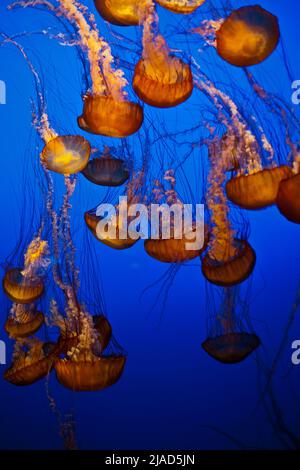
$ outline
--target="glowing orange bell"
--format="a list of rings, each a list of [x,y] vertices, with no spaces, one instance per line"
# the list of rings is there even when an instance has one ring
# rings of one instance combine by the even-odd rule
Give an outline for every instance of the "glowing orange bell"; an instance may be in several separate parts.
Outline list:
[[[78,123],[79,127],[87,132],[98,135],[121,138],[126,137],[138,131],[143,123],[143,110],[139,104],[124,100],[125,101],[115,101],[113,98],[105,96],[97,96],[87,95],[84,99],[84,106],[82,115],[78,119]]]
[[[246,6],[233,11],[228,18],[227,17],[216,34],[218,54],[226,61],[234,66],[245,67],[255,65],[260,63],[266,59],[274,50],[278,43],[280,35],[278,19],[273,15],[256,4],[255,6]]]
[[[135,26],[139,25],[139,16],[138,12],[139,0],[94,0],[95,5],[99,13],[103,19],[115,25],[120,26]]]
[[[44,289],[44,282],[40,279],[31,279],[25,278],[22,274],[22,269],[18,268],[15,268],[7,270],[3,279],[3,289],[6,295],[14,302],[22,304],[28,304],[32,303],[42,296]]]

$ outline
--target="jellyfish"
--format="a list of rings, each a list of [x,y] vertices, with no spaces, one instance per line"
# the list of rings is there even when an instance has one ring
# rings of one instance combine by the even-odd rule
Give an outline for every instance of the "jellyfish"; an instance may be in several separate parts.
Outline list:
[[[83,170],[89,161],[91,150],[90,144],[84,137],[77,135],[58,135],[56,131],[51,127],[48,116],[44,96],[42,84],[39,75],[37,71],[31,62],[23,47],[14,40],[6,36],[4,41],[14,45],[22,54],[34,78],[37,96],[38,106],[38,111],[33,113],[33,125],[38,132],[44,144],[40,157],[41,162],[44,168],[51,171],[62,174],[74,174]]]
[[[179,58],[171,54],[166,42],[162,35],[158,31],[158,18],[153,0],[143,0],[140,5],[141,22],[143,26],[143,52],[142,57],[136,66],[133,81],[133,88],[139,98],[149,105],[160,108],[166,108],[176,106],[185,101],[191,96],[193,89],[193,78],[190,66]]]
[[[161,6],[171,11],[172,12],[182,14],[190,14],[197,10],[205,1],[206,0],[156,0],[157,3]]]
[[[57,345],[54,343],[45,343],[36,338],[32,338],[28,339],[20,340],[15,343],[12,365],[4,372],[4,379],[16,386],[25,386],[30,385],[46,377],[52,370],[57,352]]]
[[[253,249],[246,239],[236,237],[235,231],[232,227],[229,218],[229,210],[224,187],[224,183],[226,178],[226,169],[228,166],[228,160],[231,161],[231,147],[228,143],[229,140],[234,140],[234,136],[228,137],[226,147],[221,139],[215,138],[209,146],[209,156],[211,168],[208,178],[207,204],[211,215],[211,228],[210,239],[207,252],[202,259],[202,270],[203,274],[208,281],[219,286],[228,287],[236,285],[246,280],[251,274],[254,268],[256,261],[256,256]]]
[[[233,11],[224,21],[216,33],[216,38],[217,52],[224,60],[233,65],[240,67],[246,67],[258,64],[262,62],[270,56],[277,46],[280,36],[279,26],[277,17],[273,15],[256,4],[255,6],[246,6]]]
[[[44,275],[50,263],[48,242],[40,237],[39,233],[31,242],[28,247],[24,256],[24,267],[10,268],[6,270],[3,280],[3,289],[5,293],[13,302],[21,304],[31,304],[42,296],[44,292]]]
[[[245,309],[239,299],[239,292],[238,288],[222,288],[221,295],[221,304],[217,312],[213,313],[210,318],[210,324],[208,338],[202,343],[202,347],[207,354],[219,362],[226,364],[234,364],[242,362],[260,346],[260,339],[254,332],[250,331],[245,320],[243,310]]]
[[[58,381],[65,387],[75,391],[99,391],[112,385],[119,380],[123,372],[126,360],[125,354],[112,354],[104,355],[103,352],[107,345],[110,339],[111,330],[109,324],[101,317],[94,318],[79,305],[72,293],[68,298],[66,316],[66,320],[56,312],[54,318],[57,325],[62,328],[63,334],[68,335],[69,339],[63,343],[63,349],[60,350],[62,356],[55,361],[55,370]],[[56,311],[52,308],[52,312]]]
[[[139,25],[139,16],[138,12],[139,4],[139,0],[124,0],[121,2],[118,0],[94,0],[95,6],[102,18],[106,21],[118,26],[135,26]]]
[[[286,179],[282,180],[279,186],[277,195],[276,199],[276,203],[277,207],[283,216],[288,220],[295,223],[300,224],[300,156],[294,148],[294,155],[293,169],[290,175],[286,177]]]
[[[174,172],[171,168],[164,173],[164,184],[161,184],[160,181],[155,181],[155,186],[153,190],[154,196],[154,202],[166,204],[170,209],[177,209],[180,220],[176,220],[176,212],[173,217],[165,221],[167,223],[166,227],[160,225],[157,234],[151,232],[151,238],[144,241],[144,248],[147,254],[156,260],[167,263],[182,263],[197,258],[206,249],[207,243],[207,233],[203,235],[204,240],[202,246],[196,248],[196,242],[199,235],[204,227],[197,224],[192,218],[188,228],[182,226],[182,215],[188,216],[183,211],[183,204],[178,195],[176,188],[176,180]],[[168,188],[166,187],[166,183],[169,183]],[[164,232],[165,227],[167,229],[165,234]],[[176,232],[179,228],[179,233]]]
[[[70,0],[57,0],[57,7],[44,0],[31,0],[27,2],[21,1],[15,2],[10,8],[18,6],[25,7],[33,7],[40,6],[60,17],[64,18],[76,31],[76,40],[83,56],[87,58],[90,73],[91,87],[86,92],[83,98],[83,113],[77,120],[80,128],[92,134],[121,138],[126,137],[138,131],[143,123],[143,110],[139,104],[129,101],[125,89],[127,81],[122,70],[114,68],[114,59],[109,45],[100,35],[93,15],[88,13],[87,8],[78,2],[74,3]],[[75,40],[72,38],[72,46]]]
[[[45,322],[45,318],[43,313],[37,310],[34,304],[13,304],[11,309],[10,314],[5,324],[5,329],[8,334],[11,338],[25,338],[34,335],[41,327]]]
[[[113,157],[110,153],[110,149],[106,148],[102,154],[100,152],[92,159],[90,161],[82,173],[88,180],[97,185],[104,186],[115,187],[123,185],[127,181],[129,177],[129,171],[127,170],[125,161],[119,158]]]

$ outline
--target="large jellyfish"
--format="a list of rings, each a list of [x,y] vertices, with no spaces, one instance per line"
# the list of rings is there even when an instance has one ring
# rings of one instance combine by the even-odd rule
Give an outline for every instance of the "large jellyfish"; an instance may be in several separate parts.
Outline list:
[[[116,0],[94,0],[95,5],[99,13],[103,19],[115,25],[120,26],[135,26],[139,25],[139,6],[140,0],[122,0],[124,1]]]
[[[246,6],[232,12],[225,20],[217,31],[216,34],[218,54],[226,61],[235,66],[244,67],[258,64],[265,60],[274,50],[278,43],[280,35],[278,19],[273,15],[256,4],[255,6]]]
[[[163,7],[175,13],[184,14],[190,14],[197,10],[205,1],[206,0],[156,0],[157,3]]]
[[[86,93],[83,98],[84,103],[82,115],[78,118],[78,126],[89,133],[121,138],[128,136],[138,131],[143,121],[143,110],[139,104],[129,101],[125,89],[127,81],[122,70],[114,68],[114,61],[110,47],[100,35],[93,15],[88,12],[86,8],[78,2],[74,3],[70,0],[56,0],[55,5],[44,0],[32,0],[16,2],[11,7],[18,6],[25,7],[41,5],[58,17],[62,17],[76,30],[76,40],[83,53],[87,58],[90,73],[91,87]]]

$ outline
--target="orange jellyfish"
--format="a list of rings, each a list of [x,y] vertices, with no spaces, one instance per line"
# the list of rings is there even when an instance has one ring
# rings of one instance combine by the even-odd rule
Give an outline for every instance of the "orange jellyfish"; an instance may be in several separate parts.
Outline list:
[[[77,173],[81,171],[87,166],[90,156],[91,149],[88,141],[84,138],[80,136],[73,136],[57,136],[47,141],[41,154],[41,163],[46,168],[57,173],[68,175]]]
[[[107,230],[107,234],[106,232],[101,233],[101,237],[97,229],[98,223],[102,220],[100,216],[97,215],[95,211],[87,211],[84,215],[84,219],[87,226],[96,239],[101,242],[110,247],[118,250],[122,250],[130,248],[138,241],[138,238],[131,237],[129,233],[123,231],[118,222],[114,223],[114,220],[112,223],[115,229],[115,235],[112,237],[110,234],[110,230]]]
[[[82,173],[88,180],[97,185],[104,186],[115,187],[123,185],[127,181],[129,177],[129,172],[126,167],[124,160],[117,158],[112,157],[109,153],[105,153],[99,157],[94,157],[88,164]]]
[[[8,269],[5,274],[3,280],[3,289],[6,294],[13,302],[21,304],[30,304],[40,298],[44,292],[44,280],[43,282],[44,272],[50,264],[48,256],[49,252],[48,243],[38,235],[31,242],[28,247],[24,257],[24,268],[16,268]]]
[[[221,304],[217,312],[212,315],[210,319],[210,329],[207,339],[202,343],[202,347],[206,353],[214,359],[224,364],[235,364],[243,361],[260,346],[260,338],[253,332],[248,332],[247,329],[243,311],[245,302],[239,302],[239,290],[236,288],[222,289],[221,293]]]
[[[300,174],[296,174],[291,177],[284,180],[280,183],[276,201],[277,206],[279,210],[284,217],[290,221],[295,223],[300,224]]]
[[[138,15],[139,0],[94,0],[95,6],[102,18],[107,21],[115,25],[120,26],[135,26],[139,25],[139,13]]]
[[[292,169],[285,165],[272,168],[266,168],[246,175],[244,174],[232,177],[226,184],[226,193],[229,200],[240,207],[246,209],[252,210],[265,208],[276,203],[276,198],[281,181],[284,180],[292,175]]]
[[[207,231],[204,226],[204,221],[198,221],[198,225],[190,216],[190,223],[188,228],[182,226],[183,208],[183,204],[178,195],[176,189],[176,179],[173,170],[167,170],[164,176],[164,184],[159,181],[155,181],[155,187],[153,191],[155,202],[160,203],[164,202],[166,206],[170,211],[170,216],[168,219],[166,234],[164,224],[159,224],[157,232],[152,234],[151,229],[151,238],[145,240],[144,245],[145,250],[149,256],[159,261],[167,263],[182,263],[197,258],[207,248]],[[171,218],[171,211],[172,207],[178,209],[178,214],[174,213]],[[165,182],[169,183],[168,189],[165,185]]]
[[[76,36],[75,40],[82,49],[82,55],[87,58],[87,64],[90,74],[91,87],[86,92],[83,98],[83,113],[77,120],[80,128],[92,134],[121,138],[126,137],[138,131],[143,122],[143,110],[139,104],[129,101],[125,88],[127,81],[122,70],[114,68],[114,59],[109,45],[100,35],[93,15],[88,12],[86,7],[78,2],[74,3],[69,0],[58,0],[58,6],[56,7],[46,0],[30,0],[26,2],[16,2],[10,7],[19,6],[24,8],[41,6],[52,12],[55,16],[65,18],[76,31]],[[61,39],[58,34],[57,39]]]
[[[228,203],[225,192],[224,185],[226,174],[226,169],[231,161],[232,157],[230,146],[224,146],[224,141],[216,139],[209,147],[209,156],[211,165],[211,169],[208,178],[207,204],[211,215],[211,230],[208,250],[202,259],[202,271],[206,279],[210,282],[217,285],[227,287],[233,286],[246,280],[251,274],[254,268],[256,261],[256,255],[249,243],[245,240],[237,238],[235,232],[230,223]]]
[[[75,391],[96,391],[101,390],[110,386],[117,382],[120,378],[124,369],[126,358],[123,354],[111,354],[104,357],[102,344],[99,340],[99,333],[96,329],[103,321],[98,319],[93,319],[86,311],[75,312],[74,309],[72,315],[76,313],[79,324],[78,339],[77,344],[72,346],[63,357],[56,360],[55,365],[56,376],[59,382],[65,387]]]
[[[205,1],[206,0],[156,0],[157,3],[163,7],[175,13],[184,14],[190,14],[192,13],[202,5]]]
[[[138,97],[146,103],[154,107],[165,108],[176,106],[185,101],[191,96],[193,89],[193,78],[190,66],[179,58],[172,55],[163,36],[158,33],[158,17],[152,0],[143,0],[140,8],[141,20],[143,27],[143,52],[142,57],[136,66],[133,81],[133,87]]]
[[[37,311],[34,305],[13,304],[10,314],[5,324],[5,330],[11,338],[25,338],[31,336],[38,331],[45,322],[45,318],[42,312]]]
[[[30,385],[47,376],[53,368],[54,362],[57,352],[57,345],[54,343],[44,343],[35,338],[25,340],[16,342],[13,357],[12,365],[4,372],[4,378],[13,385],[22,386]]]
[[[6,295],[14,302],[22,304],[29,304],[35,301],[43,295],[44,291],[44,283],[42,279],[38,278],[33,279],[23,276],[21,268],[14,268],[6,271],[5,275],[3,279],[3,289]]]
[[[89,160],[91,150],[89,142],[84,138],[78,135],[73,136],[69,135],[59,136],[50,125],[43,93],[43,87],[38,73],[28,57],[23,47],[11,38],[6,38],[6,41],[14,45],[22,54],[31,72],[34,79],[37,93],[37,99],[39,103],[39,115],[34,114],[33,124],[39,134],[45,145],[40,157],[42,165],[47,169],[55,172],[67,175],[78,173],[85,168]],[[35,5],[34,1],[27,4],[19,4],[23,7]],[[11,6],[18,5],[17,3]],[[37,2],[43,4],[43,2]]]
[[[273,15],[256,4],[255,6],[246,6],[233,11],[225,20],[217,31],[216,34],[217,50],[219,55],[226,61],[231,64],[240,67],[245,67],[255,65],[260,63],[270,56],[277,46],[280,36],[279,26],[277,17]]]

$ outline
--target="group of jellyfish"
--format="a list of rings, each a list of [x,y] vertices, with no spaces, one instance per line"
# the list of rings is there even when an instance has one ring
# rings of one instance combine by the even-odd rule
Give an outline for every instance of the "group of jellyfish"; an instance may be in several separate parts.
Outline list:
[[[237,300],[239,286],[250,277],[256,265],[256,255],[246,236],[234,224],[231,212],[237,210],[253,211],[276,205],[283,216],[293,223],[300,224],[300,157],[297,140],[298,122],[288,107],[262,87],[248,70],[248,66],[257,66],[268,58],[278,46],[280,35],[278,18],[256,4],[234,9],[225,16],[205,21],[188,34],[196,34],[209,47],[214,48],[220,58],[234,68],[242,68],[258,100],[263,100],[267,111],[279,121],[285,137],[285,155],[278,155],[276,143],[272,142],[260,123],[253,121],[251,126],[233,99],[203,73],[195,58],[185,60],[172,52],[159,28],[158,5],[176,15],[192,15],[206,4],[205,0],[93,0],[101,19],[113,26],[142,29],[142,55],[134,67],[132,85],[128,82],[124,70],[118,68],[109,43],[101,36],[94,15],[77,0],[19,0],[10,5],[9,10],[30,7],[50,12],[65,30],[55,38],[62,42],[73,41],[85,62],[89,85],[83,97],[83,110],[77,121],[79,128],[86,133],[126,141],[127,136],[138,135],[147,124],[143,111],[148,107],[171,108],[188,101],[194,91],[208,99],[219,124],[220,132],[208,123],[202,123],[208,134],[201,144],[207,151],[209,169],[205,183],[204,199],[207,214],[204,246],[198,250],[186,250],[186,238],[177,239],[171,229],[170,238],[147,239],[144,243],[146,253],[159,262],[178,266],[200,257],[203,275],[208,283],[219,289],[220,304],[209,333],[202,346],[208,355],[222,363],[231,364],[241,362],[259,347],[261,339],[239,318]],[[164,173],[161,180],[156,180],[152,191],[146,191],[147,163],[138,172],[128,168],[124,159],[115,157],[108,146],[97,152],[83,135],[59,135],[51,124],[40,76],[17,37],[8,37],[3,32],[1,45],[11,44],[20,51],[32,73],[37,94],[33,117],[33,125],[44,145],[40,153],[40,165],[47,184],[45,197],[46,217],[25,250],[22,266],[7,266],[3,280],[3,291],[13,303],[4,328],[15,343],[12,363],[3,376],[14,385],[30,385],[48,376],[53,369],[60,384],[73,391],[96,391],[110,386],[120,379],[126,363],[126,354],[114,351],[111,326],[103,312],[92,316],[79,296],[80,271],[76,265],[76,250],[70,224],[72,209],[71,201],[80,173],[92,184],[111,188],[123,187],[129,203],[163,201],[170,205],[181,200],[176,191],[176,175],[173,167]],[[130,249],[138,240],[130,237],[100,238],[96,228],[100,218],[94,209],[84,213],[85,224],[96,239],[116,250]],[[62,306],[51,298],[48,316],[39,310],[39,301],[47,292],[50,276],[65,300]],[[44,326],[59,328],[58,341],[45,342],[34,335]],[[65,187],[62,204],[58,209],[55,204],[56,183],[52,173],[63,174]],[[137,99],[131,100],[127,91],[131,85]],[[67,38],[66,31],[73,36]]]

